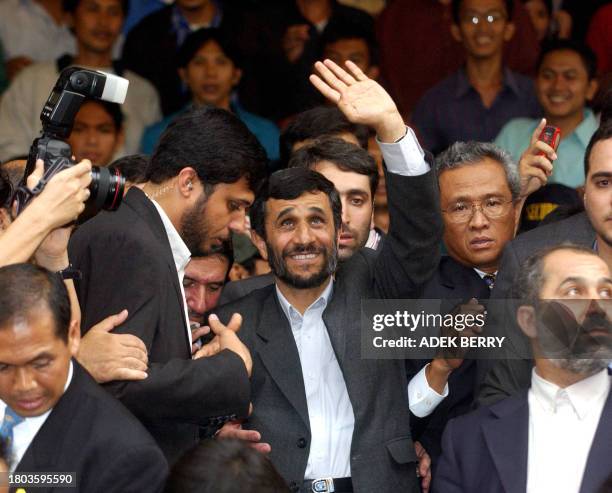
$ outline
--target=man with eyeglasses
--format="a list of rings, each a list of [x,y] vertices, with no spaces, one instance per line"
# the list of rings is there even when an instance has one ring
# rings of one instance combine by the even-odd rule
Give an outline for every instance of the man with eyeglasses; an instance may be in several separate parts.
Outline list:
[[[444,227],[443,239],[448,255],[441,258],[437,271],[425,286],[422,298],[441,300],[441,310],[458,309],[477,312],[485,309],[479,303],[488,299],[494,284],[503,248],[514,237],[525,198],[545,183],[552,170],[553,149],[536,139],[544,123],[543,121],[534,132],[530,145],[517,166],[506,152],[492,143],[470,142],[457,142],[437,157],[435,165],[440,193],[440,206]],[[416,378],[411,381],[412,395],[421,395],[421,402],[411,402],[412,413],[425,420],[418,421],[413,427],[414,434],[430,455],[434,466],[441,452],[441,437],[447,421],[470,410],[476,394],[477,373],[476,362],[455,353],[441,355],[430,362],[420,361],[411,362],[425,374],[428,386],[424,386],[424,379]],[[467,304],[457,306],[457,299]]]
[[[529,78],[514,72],[505,67],[503,60],[504,45],[514,36],[515,26],[510,20],[513,8],[513,0],[452,0],[453,23],[450,30],[456,42],[461,42],[466,55],[466,63],[462,68],[429,90],[416,105],[411,120],[419,131],[423,145],[437,155],[455,141],[492,141],[505,123],[513,118],[522,117],[537,118],[541,113],[532,82]]]

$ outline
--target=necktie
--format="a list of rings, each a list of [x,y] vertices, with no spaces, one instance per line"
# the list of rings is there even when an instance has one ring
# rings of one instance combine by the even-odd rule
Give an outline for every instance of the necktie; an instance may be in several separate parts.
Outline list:
[[[483,278],[484,281],[490,290],[492,290],[494,286],[496,277],[494,274],[486,274]]]
[[[13,410],[7,406],[5,412],[4,418],[0,427],[0,437],[7,441],[8,447],[10,451],[12,446],[13,436],[13,428],[23,422],[25,418],[21,417]]]

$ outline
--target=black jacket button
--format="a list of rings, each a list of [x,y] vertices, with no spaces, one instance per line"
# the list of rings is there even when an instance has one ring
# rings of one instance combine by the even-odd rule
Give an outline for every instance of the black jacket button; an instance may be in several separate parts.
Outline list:
[[[305,448],[307,443],[306,439],[302,437],[297,440],[297,446],[300,448]]]

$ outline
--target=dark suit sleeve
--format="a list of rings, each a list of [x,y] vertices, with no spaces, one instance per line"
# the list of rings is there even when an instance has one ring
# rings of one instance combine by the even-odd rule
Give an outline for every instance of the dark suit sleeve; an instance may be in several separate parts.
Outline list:
[[[490,309],[485,330],[487,336],[505,336],[508,342],[501,355],[505,359],[493,360],[479,360],[477,382],[479,386],[478,401],[479,405],[489,405],[529,387],[530,383],[532,362],[527,358],[531,353],[528,339],[524,335],[516,322],[516,305],[511,301],[515,297],[512,288],[514,279],[520,269],[520,263],[512,241],[505,248],[491,298],[494,302]]]
[[[457,442],[455,420],[451,420],[447,425],[442,438],[442,454],[432,482],[433,486],[433,493],[466,493],[462,486],[461,475],[458,452],[454,449]]]
[[[168,474],[168,465],[165,458],[159,448],[152,446],[135,447],[118,454],[109,455],[104,468],[98,467],[102,472],[94,477],[81,478],[86,482],[86,486],[81,483],[81,490],[90,493],[140,493],[144,492],[153,493],[162,493]]]
[[[375,294],[381,298],[419,298],[424,283],[431,278],[439,264],[442,229],[441,214],[439,208],[438,188],[434,171],[432,170],[422,175],[409,177],[386,172],[386,180],[390,221],[389,232],[374,265]]]
[[[108,316],[127,308],[130,314],[125,323],[115,329],[114,333],[129,333],[141,338],[149,352],[148,378],[140,381],[118,381],[107,384],[107,389],[141,419],[166,418],[207,426],[210,417],[235,415],[241,417],[247,416],[250,397],[250,385],[245,366],[239,356],[230,351],[224,351],[213,357],[191,360],[187,343],[170,358],[152,361],[151,350],[155,339],[158,347],[166,341],[177,340],[169,330],[185,330],[182,322],[171,321],[168,317],[173,316],[165,308],[164,297],[176,296],[175,290],[168,276],[173,272],[163,261],[156,257],[159,253],[143,242],[130,240],[119,234],[110,235],[102,234],[94,241],[88,241],[87,235],[76,235],[71,239],[70,256],[74,266],[82,271],[83,279],[78,285],[77,291],[82,309],[82,327],[90,328]]]

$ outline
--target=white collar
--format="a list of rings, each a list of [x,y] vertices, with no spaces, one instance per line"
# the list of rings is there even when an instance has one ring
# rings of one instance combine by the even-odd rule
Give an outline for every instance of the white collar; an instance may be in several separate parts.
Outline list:
[[[302,317],[298,310],[294,308],[281,292],[277,284],[275,284],[276,293],[284,313],[290,321],[296,319],[301,319]],[[323,311],[327,305],[332,294],[333,288],[333,277],[330,276],[328,284],[317,300],[316,300],[303,312],[305,313],[312,308],[312,309],[319,308]]]
[[[571,404],[575,412],[579,419],[584,419],[593,408],[593,403],[599,399],[602,395],[607,395],[610,390],[610,377],[606,368],[576,383],[565,388],[561,388],[538,375],[534,367],[532,371],[531,388],[534,396],[540,405],[548,412],[555,412],[561,399],[567,398]]]
[[[485,276],[490,275],[497,276],[498,271],[496,271],[492,274],[487,273],[478,269],[474,267],[473,270],[482,278],[480,279],[484,279]]]
[[[156,208],[159,214],[168,238],[171,249],[177,272],[183,272],[191,257],[191,253],[164,210],[154,199],[150,198],[151,201]]]

